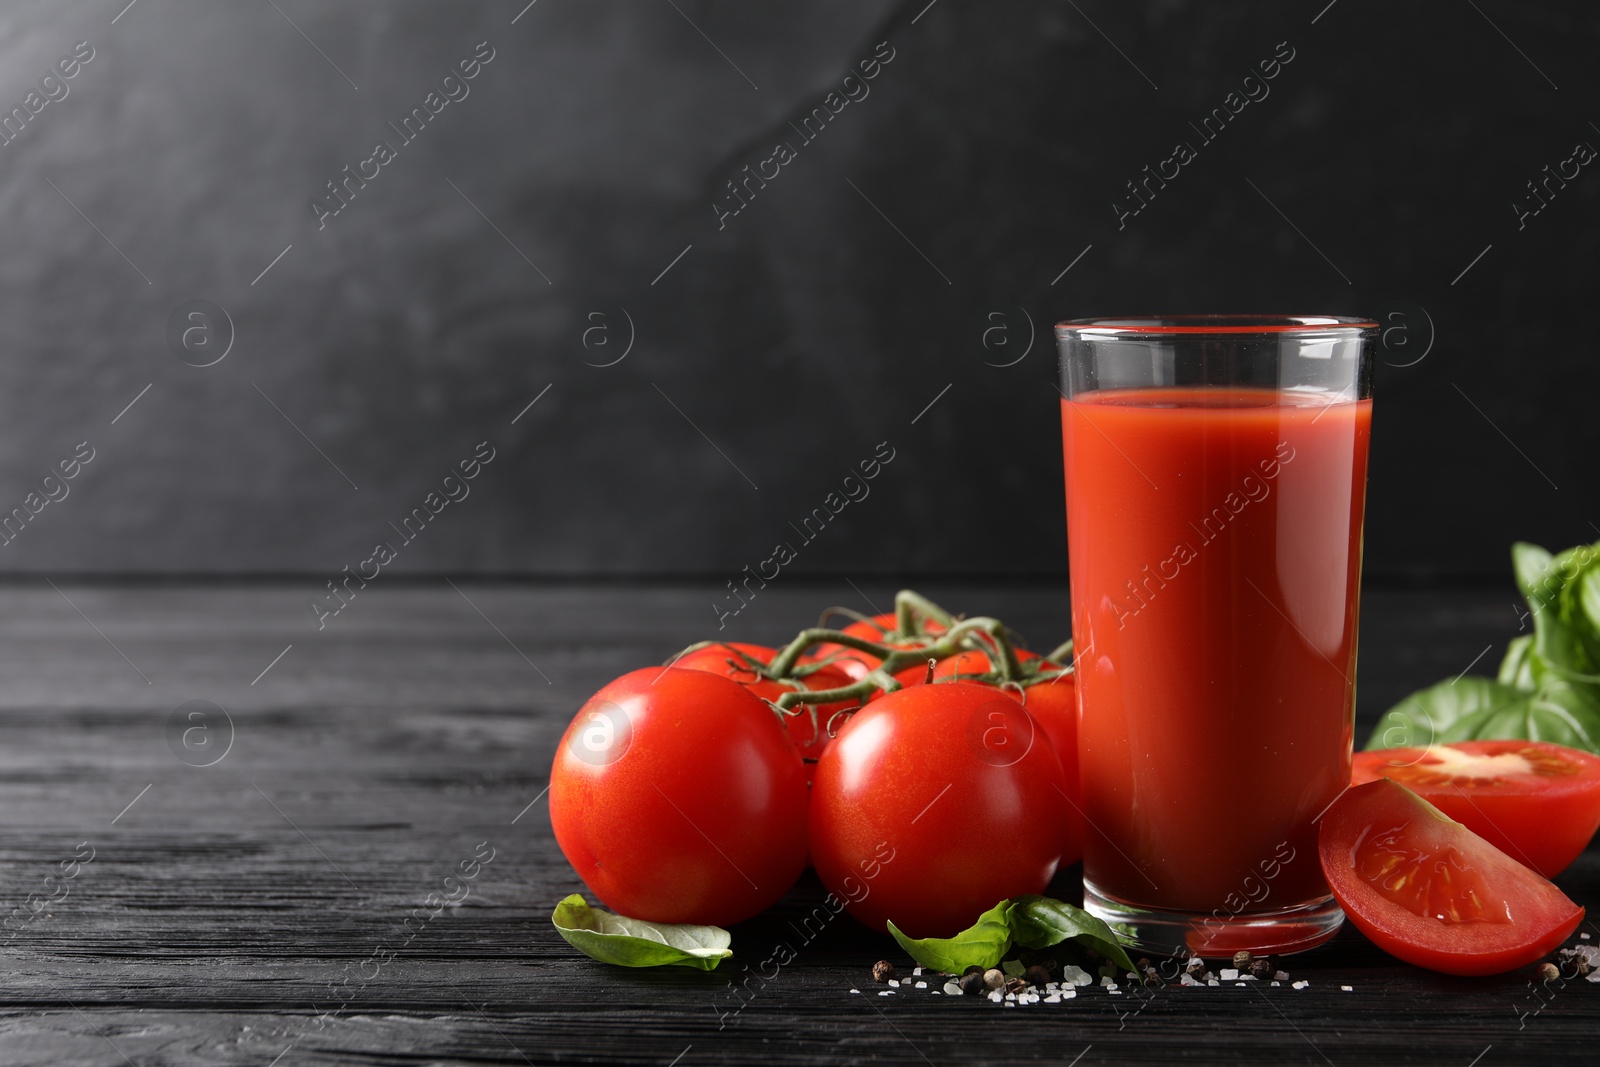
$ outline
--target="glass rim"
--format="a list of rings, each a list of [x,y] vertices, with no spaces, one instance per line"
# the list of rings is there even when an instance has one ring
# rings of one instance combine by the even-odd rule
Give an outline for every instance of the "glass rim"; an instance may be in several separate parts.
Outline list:
[[[1125,337],[1210,334],[1229,335],[1276,334],[1356,333],[1380,328],[1378,322],[1364,317],[1323,315],[1194,314],[1071,319],[1057,323],[1054,328],[1057,336]]]

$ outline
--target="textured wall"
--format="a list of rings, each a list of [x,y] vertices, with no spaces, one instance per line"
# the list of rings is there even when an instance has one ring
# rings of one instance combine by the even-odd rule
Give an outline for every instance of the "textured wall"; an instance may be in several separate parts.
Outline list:
[[[1402,311],[1379,380],[1368,539],[1369,575],[1505,574],[1510,539],[1591,540],[1600,517],[1592,307],[1598,177],[1573,146],[1600,144],[1591,116],[1600,15],[1585,5],[1153,4],[590,2],[399,4],[98,2],[9,4],[0,12],[0,109],[23,108],[0,151],[5,315],[0,320],[0,509],[40,508],[0,554],[0,568],[18,571],[338,572],[389,539],[399,571],[735,574],[790,540],[795,572],[1065,571],[1051,323],[1063,317],[1159,310]],[[812,539],[794,529],[866,462],[877,474]],[[1195,155],[1141,207],[1124,185],[1172,156],[1179,140]],[[348,166],[370,177],[344,204],[324,188]],[[1577,176],[1548,185],[1542,206],[1523,187],[1547,166]],[[1209,139],[1189,124],[1230,103],[1239,111]],[[94,55],[63,80],[55,64],[83,40]],[[427,524],[409,541],[390,527],[420,506]],[[734,200],[725,183],[754,172],[770,178]],[[444,482],[477,449],[476,478]],[[76,455],[76,478],[42,481]]]

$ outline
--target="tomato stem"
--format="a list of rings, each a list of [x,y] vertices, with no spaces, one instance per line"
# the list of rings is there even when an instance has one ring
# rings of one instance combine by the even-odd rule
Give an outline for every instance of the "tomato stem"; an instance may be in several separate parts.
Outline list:
[[[1069,639],[1043,657],[1049,662],[1071,666],[1074,653],[1074,640]]]
[[[955,624],[954,617],[938,604],[909,589],[898,591],[895,600],[896,627],[901,634],[908,637],[926,634],[923,619],[931,619],[947,630]]]

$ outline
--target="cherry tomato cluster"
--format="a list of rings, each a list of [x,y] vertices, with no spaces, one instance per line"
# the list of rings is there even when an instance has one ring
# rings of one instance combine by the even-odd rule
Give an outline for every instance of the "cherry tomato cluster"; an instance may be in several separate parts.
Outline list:
[[[582,706],[557,747],[550,785],[550,815],[558,844],[591,891],[617,913],[654,922],[728,925],[751,917],[780,900],[811,862],[825,886],[856,918],[881,930],[890,922],[912,937],[944,937],[962,930],[999,899],[1042,892],[1058,868],[1080,859],[1084,834],[1078,794],[1076,704],[1068,643],[1046,655],[1026,651],[998,619],[956,617],[911,591],[901,592],[893,615],[858,616],[842,629],[808,628],[782,649],[744,643],[707,642],[683,651],[665,666],[631,671],[602,688]]]

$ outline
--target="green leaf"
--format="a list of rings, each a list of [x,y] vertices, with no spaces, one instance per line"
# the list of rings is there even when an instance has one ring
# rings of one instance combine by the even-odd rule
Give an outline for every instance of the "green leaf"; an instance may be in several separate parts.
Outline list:
[[[715,969],[721,960],[731,956],[731,934],[720,927],[682,924],[657,924],[613,914],[588,905],[583,896],[573,893],[557,904],[551,920],[561,936],[580,951],[599,961],[628,967],[685,966],[709,971]]]
[[[1135,971],[1135,965],[1110,927],[1100,919],[1083,910],[1061,901],[1038,895],[1016,897],[1009,918],[1013,937],[1018,944],[1031,949],[1042,949],[1070,940],[1114,962],[1124,971]]]
[[[1525,635],[1512,639],[1509,643],[1496,680],[1501,684],[1520,689],[1531,690],[1535,688],[1531,660],[1533,639],[1532,635]]]
[[[990,969],[998,964],[1011,944],[1011,929],[1007,920],[1013,904],[1008,900],[1003,900],[980,916],[973,926],[950,938],[912,939],[897,929],[891,920],[887,929],[903,949],[920,965],[944,972],[959,975],[972,965]]]
[[[1538,591],[1547,571],[1554,560],[1550,552],[1540,546],[1522,542],[1513,543],[1511,552],[1515,579],[1519,589],[1532,607],[1542,597]]]
[[[1570,679],[1548,672],[1532,692],[1469,675],[1418,692],[1395,706],[1379,721],[1367,748],[1420,747],[1455,741],[1487,739],[1525,739],[1549,741],[1600,754],[1600,688],[1586,681]]]
[[[1423,747],[1447,741],[1497,735],[1477,733],[1483,722],[1526,707],[1532,694],[1503,684],[1474,676],[1464,676],[1414,693],[1391,708],[1378,722],[1366,745],[1367,749],[1406,747]]]
[[[1594,684],[1550,677],[1543,682],[1531,702],[1525,727],[1529,739],[1548,741],[1600,754],[1600,693]]]

